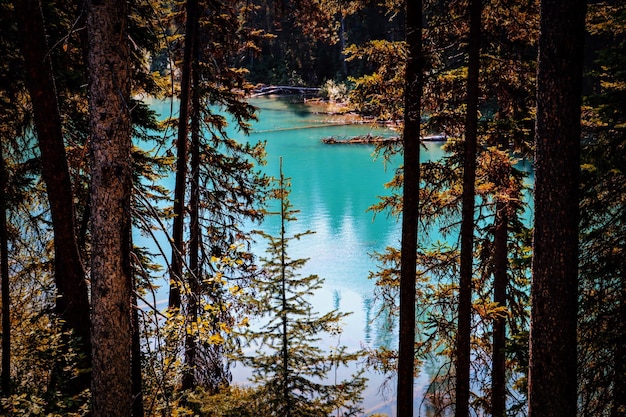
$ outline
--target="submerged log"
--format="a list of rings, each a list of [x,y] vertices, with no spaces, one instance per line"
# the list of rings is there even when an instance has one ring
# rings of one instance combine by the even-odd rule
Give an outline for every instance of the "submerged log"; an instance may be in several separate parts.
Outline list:
[[[372,144],[395,143],[400,142],[401,138],[397,136],[387,137],[376,135],[367,134],[365,135],[356,136],[346,139],[339,139],[335,137],[329,137],[322,139],[322,142],[326,144]],[[443,141],[447,140],[447,136],[443,134],[431,135],[420,138],[423,141]]]
[[[335,137],[329,137],[322,139],[322,142],[326,144],[371,144],[392,143],[399,142],[401,138],[396,136],[392,137],[374,136],[376,135],[367,134],[353,137],[346,139],[339,139]]]

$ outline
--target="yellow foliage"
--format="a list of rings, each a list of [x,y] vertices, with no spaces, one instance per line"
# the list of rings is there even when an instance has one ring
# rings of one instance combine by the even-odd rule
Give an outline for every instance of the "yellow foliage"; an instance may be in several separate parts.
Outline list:
[[[230,333],[231,331],[231,329],[226,323],[220,322],[219,325],[220,330],[224,331],[226,333]]]
[[[224,340],[222,336],[218,333],[211,335],[208,339],[208,341],[209,343],[219,345],[224,343]]]

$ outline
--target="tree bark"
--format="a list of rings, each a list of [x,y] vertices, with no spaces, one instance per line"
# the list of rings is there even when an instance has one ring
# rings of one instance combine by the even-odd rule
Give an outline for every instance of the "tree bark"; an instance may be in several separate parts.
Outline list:
[[[505,355],[506,341],[506,317],[502,316],[498,316],[494,321],[493,326],[493,335],[492,378],[492,387],[491,410],[493,417],[506,417],[506,359]],[[508,261],[508,227],[507,202],[498,202],[496,205],[496,221],[494,237],[494,265],[495,269],[494,278],[494,301],[499,307],[507,307]]]
[[[578,262],[579,193],[581,92],[586,4],[585,0],[542,0],[541,13],[537,83],[537,108],[535,164],[535,211],[531,297],[532,301],[530,338],[529,391],[529,417],[576,416],[577,404],[577,350],[576,337]]]
[[[620,272],[621,284],[618,289],[619,304],[617,314],[616,327],[614,330],[616,336],[614,351],[613,404],[611,410],[611,417],[626,417],[626,283],[624,275],[625,267],[624,269],[625,262],[622,258]]]
[[[0,249],[0,284],[2,307],[2,349],[0,387],[2,395],[5,398],[11,395],[11,376],[10,372],[11,362],[11,333],[10,310],[10,298],[8,256],[7,204],[7,174],[2,145],[0,142]]]
[[[132,304],[132,344],[131,357],[132,397],[132,417],[144,417],[144,412],[143,382],[142,367],[141,334],[141,324],[139,316],[139,312],[137,292],[138,291],[137,278],[136,272],[133,276],[133,280],[131,300]],[[133,246],[131,240],[131,247]]]
[[[406,33],[408,49],[408,56],[406,68],[404,129],[403,133],[404,155],[404,174],[401,255],[399,307],[399,344],[397,394],[397,416],[413,417],[414,364],[415,360],[415,326],[416,274],[417,252],[417,233],[419,214],[420,148],[421,103],[423,80],[422,32],[422,1],[407,0],[406,5]]]
[[[345,17],[343,12],[340,12],[340,24],[339,35],[340,51],[340,55],[341,69],[343,76],[348,77],[348,69],[346,57],[345,53],[346,45],[346,40]]]
[[[200,219],[200,121],[199,73],[197,69],[199,49],[197,38],[197,19],[192,35],[189,40],[192,44],[192,87],[190,88],[191,100],[191,180],[190,215],[189,262],[190,274],[188,274],[189,296],[187,308],[187,325],[191,325],[198,320],[200,291],[199,281],[200,277],[200,244],[201,240]],[[182,390],[194,389],[197,385],[196,371],[198,352],[198,345],[194,331],[187,333],[185,339],[185,369],[182,381]],[[211,387],[211,391],[218,387]]]
[[[88,371],[91,367],[91,353],[88,288],[85,278],[85,272],[76,240],[73,196],[63,137],[61,117],[57,101],[57,95],[48,48],[40,2],[36,0],[17,0],[13,2],[21,40],[22,51],[25,61],[27,83],[33,107],[34,119],[41,156],[42,175],[47,191],[54,236],[54,271],[57,290],[56,309],[67,329],[71,329],[80,340],[79,349],[85,355],[79,365],[84,372],[72,383],[71,391],[76,394],[89,386],[89,375]]]
[[[92,408],[94,417],[126,417],[130,413],[132,402],[131,354],[132,341],[131,308],[132,277],[130,257],[131,247],[131,203],[132,181],[131,152],[131,127],[129,106],[130,88],[129,51],[126,30],[127,3],[114,0],[94,0],[88,2],[87,26],[89,41],[89,104],[91,159],[92,266],[91,273],[93,367],[92,384]]]
[[[281,209],[280,256],[281,292],[282,304],[280,310],[282,325],[282,343],[281,352],[282,366],[281,373],[282,375],[281,386],[283,401],[285,408],[286,417],[292,417],[292,412],[289,381],[291,379],[289,374],[290,368],[289,364],[290,355],[288,329],[288,319],[289,307],[287,299],[287,268],[288,260],[286,256],[286,251],[287,245],[285,224],[287,217],[288,205],[282,161],[282,156],[280,159],[280,199]]]
[[[170,271],[170,284],[169,309],[180,309],[181,305],[180,285],[182,285],[184,256],[184,233],[185,199],[187,172],[188,132],[190,93],[193,59],[193,43],[198,20],[197,10],[198,6],[198,0],[187,0],[186,4],[187,10],[181,81],[179,120],[177,138],[177,159],[173,210],[174,214],[173,227],[173,244]]]
[[[457,417],[469,417],[470,387],[471,335],[473,256],[476,164],[478,115],[479,77],[480,63],[481,21],[482,5],[481,0],[471,0],[470,7],[469,61],[468,66],[467,93],[467,111],[466,115],[462,207],[460,269],[456,356],[456,383],[455,392]]]
[[[494,269],[493,300],[498,306],[507,308],[508,271],[509,267],[508,254],[509,202],[500,198],[496,202],[496,206],[494,230],[494,251],[493,255]],[[506,398],[507,394],[506,383],[506,331],[507,317],[499,316],[494,319],[493,326],[492,349],[491,411],[492,417],[506,417]],[[510,198],[516,198],[507,190],[511,173],[511,167],[509,163],[501,165],[494,180],[497,187],[495,192],[500,195],[506,196]],[[511,109],[511,97],[505,89],[501,89],[498,93],[498,99],[499,105],[497,118],[505,122],[510,117]],[[509,153],[509,138],[506,131],[498,129],[496,140],[496,144],[499,150]]]

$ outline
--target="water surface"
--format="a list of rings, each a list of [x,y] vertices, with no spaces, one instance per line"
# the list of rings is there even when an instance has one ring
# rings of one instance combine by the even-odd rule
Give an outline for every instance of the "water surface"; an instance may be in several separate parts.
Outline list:
[[[341,117],[311,113],[314,108],[272,99],[256,99],[251,103],[259,108],[259,122],[255,124],[249,138],[238,137],[243,140],[267,142],[267,165],[262,171],[275,177],[279,176],[279,160],[282,156],[284,175],[291,178],[290,201],[299,212],[296,222],[288,223],[288,234],[311,230],[316,232],[292,243],[289,250],[291,258],[309,258],[306,266],[300,271],[303,275],[316,274],[325,279],[324,287],[312,301],[316,309],[323,313],[335,308],[352,314],[345,319],[344,330],[340,342],[354,350],[363,347],[375,348],[381,346],[394,347],[398,335],[387,326],[387,317],[372,308],[376,283],[368,277],[377,266],[371,254],[384,251],[387,246],[400,246],[400,221],[383,214],[375,215],[367,209],[377,202],[378,196],[390,194],[383,184],[391,180],[400,162],[399,156],[387,162],[374,154],[374,145],[329,145],[322,142],[323,138],[332,136],[341,138],[368,134],[392,136],[398,133],[375,125],[341,125]],[[393,387],[382,393],[378,392],[384,377],[369,371],[370,380],[363,405],[368,413],[381,412],[393,415]],[[441,143],[427,143],[422,152],[422,159],[438,159],[442,154]],[[262,225],[263,230],[276,235],[279,231],[280,221],[278,216],[269,216]],[[260,241],[254,252],[261,253],[266,247]],[[416,385],[418,392],[423,387]],[[416,391],[416,402],[420,401]]]
[[[384,251],[387,246],[400,246],[400,221],[383,214],[376,215],[367,209],[377,202],[377,197],[391,192],[383,186],[391,179],[400,162],[399,156],[387,162],[375,157],[373,145],[329,145],[322,142],[323,138],[331,136],[341,138],[368,134],[392,136],[398,133],[373,124],[345,125],[342,117],[315,113],[315,107],[291,103],[289,99],[257,98],[250,102],[259,109],[259,120],[252,125],[252,132],[248,137],[233,129],[229,131],[230,137],[241,141],[266,142],[267,165],[260,168],[266,175],[279,177],[279,161],[282,156],[284,174],[291,179],[291,193],[289,197],[294,209],[298,210],[297,221],[288,223],[287,235],[311,230],[316,233],[291,242],[288,255],[293,259],[307,258],[308,262],[299,272],[303,275],[316,274],[325,279],[324,285],[311,301],[317,312],[324,313],[334,309],[351,313],[344,321],[344,330],[339,340],[326,340],[329,345],[343,344],[354,350],[384,346],[394,348],[398,335],[387,326],[387,316],[378,314],[374,306],[375,282],[368,277],[377,266],[371,254]],[[379,389],[385,378],[370,371],[367,375],[369,382],[363,405],[367,414],[379,412],[395,415],[393,403],[393,382],[385,392]],[[268,216],[262,224],[252,226],[274,235],[279,235],[280,220],[278,216]],[[438,159],[442,154],[441,143],[433,142],[422,149],[422,159]],[[251,371],[239,365],[233,369],[234,383],[246,383]],[[169,114],[169,103],[156,103],[152,107],[163,115]],[[254,245],[253,252],[263,256],[267,243],[261,240]],[[419,404],[424,381],[420,378],[416,384],[416,404]]]

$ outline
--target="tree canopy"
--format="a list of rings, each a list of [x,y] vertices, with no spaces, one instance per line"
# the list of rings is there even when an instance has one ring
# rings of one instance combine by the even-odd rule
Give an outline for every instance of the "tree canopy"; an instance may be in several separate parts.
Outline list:
[[[331,384],[327,372],[363,357],[338,345],[328,352],[321,349],[319,332],[337,336],[344,311],[317,315],[307,299],[323,284],[320,277],[297,274],[306,260],[289,258],[288,243],[305,235],[286,233],[294,215],[282,169],[276,184],[259,170],[265,162],[265,144],[232,139],[229,132],[249,133],[258,115],[249,97],[290,87],[329,103],[349,120],[393,127],[401,138],[377,143],[376,155],[405,157],[384,195],[370,210],[398,218],[403,224],[399,245],[376,255],[374,304],[396,329],[393,345],[370,350],[360,364],[397,378],[398,413],[408,416],[418,402],[433,415],[565,415],[624,416],[626,408],[625,148],[626,144],[626,5],[624,1],[491,0],[413,1],[304,0],[58,1],[24,0],[0,2],[0,277],[2,328],[0,387],[0,414],[43,416],[269,415],[299,416],[361,415],[362,373]],[[252,231],[270,212],[278,200],[281,235]],[[431,137],[444,138],[442,159],[420,161],[420,147]],[[232,380],[232,365],[239,362],[255,370],[251,387]],[[413,398],[413,378],[428,368],[424,398]],[[263,236],[269,243],[265,256],[254,255],[251,243]],[[158,292],[167,294],[166,308],[157,299]],[[267,319],[264,326],[250,327],[254,319]],[[157,117],[157,104],[170,110]]]

